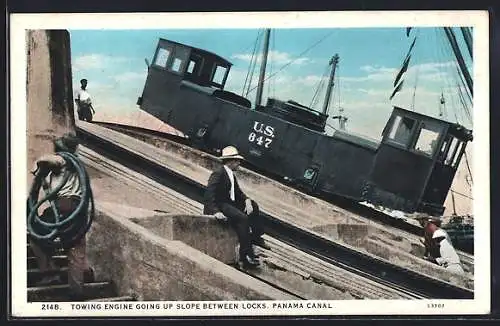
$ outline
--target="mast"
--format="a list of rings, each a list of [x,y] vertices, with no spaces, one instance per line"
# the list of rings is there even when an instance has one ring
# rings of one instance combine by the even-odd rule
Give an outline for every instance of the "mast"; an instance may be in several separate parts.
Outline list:
[[[255,107],[256,107],[261,104],[263,89],[263,85],[265,77],[265,73],[266,69],[269,46],[270,30],[271,29],[266,29],[265,31],[264,46],[263,50],[262,61],[260,69],[260,74],[258,84],[257,93],[255,103]]]
[[[452,189],[451,192],[452,203],[453,209],[453,216],[456,216],[457,215],[456,210],[455,199],[454,195],[454,191]]]
[[[334,78],[336,69],[339,59],[338,53],[337,55],[336,53],[332,58],[329,63],[329,65],[332,65],[332,68],[327,88],[322,110],[323,114],[326,114],[328,110],[329,103],[330,101],[331,91],[334,85]]]
[[[448,27],[443,28],[452,48],[453,51],[457,60],[461,71],[464,77],[471,95],[473,94],[473,82],[461,53],[454,33],[452,29]]]
[[[461,31],[467,47],[470,57],[473,58],[472,43],[472,36],[470,30],[466,27],[460,27]]]

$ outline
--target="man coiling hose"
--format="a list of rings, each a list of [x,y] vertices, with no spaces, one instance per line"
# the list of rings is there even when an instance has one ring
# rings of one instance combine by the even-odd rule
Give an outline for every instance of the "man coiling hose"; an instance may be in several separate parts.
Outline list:
[[[75,155],[78,145],[78,139],[73,134],[66,134],[54,141],[54,154],[44,155],[36,161],[34,174],[35,178],[28,199],[28,207],[27,226],[31,248],[37,258],[40,271],[43,277],[36,285],[48,285],[62,282],[59,275],[47,275],[46,272],[58,269],[52,258],[55,249],[60,248],[67,249],[68,263],[68,281],[70,288],[70,295],[76,299],[84,299],[83,282],[92,282],[94,279],[92,270],[89,266],[86,255],[86,234],[91,225],[94,214],[94,203],[88,175],[84,167]],[[49,204],[40,216],[38,215],[39,207]],[[45,194],[39,199],[40,188],[43,188]]]

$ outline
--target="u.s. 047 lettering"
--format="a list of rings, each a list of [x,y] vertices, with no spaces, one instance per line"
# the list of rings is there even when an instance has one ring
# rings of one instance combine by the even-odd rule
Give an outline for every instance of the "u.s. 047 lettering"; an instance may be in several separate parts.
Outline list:
[[[264,146],[265,148],[269,148],[272,142],[275,135],[274,132],[274,127],[270,126],[271,125],[266,125],[262,122],[254,121],[253,128],[248,137],[248,141],[256,144],[260,146]]]

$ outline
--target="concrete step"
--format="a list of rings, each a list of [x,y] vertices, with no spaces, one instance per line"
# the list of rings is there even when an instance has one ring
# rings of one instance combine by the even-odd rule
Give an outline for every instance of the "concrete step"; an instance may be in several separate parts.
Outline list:
[[[68,258],[64,250],[55,250],[54,254],[52,258],[57,268],[58,269],[41,272],[38,267],[38,260],[34,255],[29,244],[27,246],[28,255],[27,260],[28,271],[27,269],[27,288],[28,301],[33,302],[76,301],[70,297],[70,291],[68,283]],[[131,296],[118,296],[116,289],[113,283],[108,280],[103,282],[84,283],[84,298],[88,301],[100,301],[104,302],[125,301],[135,301],[135,298]],[[58,275],[61,279],[57,283],[45,286],[37,286],[37,283],[45,276],[51,276]],[[77,301],[82,301],[82,298]]]
[[[42,272],[37,268],[28,269],[27,273],[28,273],[27,281],[28,287],[36,286],[36,283],[40,281],[43,277],[48,276],[53,276],[57,275],[59,276],[61,280],[60,284],[66,284],[68,279],[67,271],[68,271],[67,267],[63,267],[61,268]]]
[[[68,264],[68,260],[66,255],[53,255],[52,258],[54,262],[57,267],[66,267]],[[31,257],[27,257],[27,268],[30,269],[34,269],[38,268],[38,261],[36,257],[32,256]]]
[[[27,257],[33,257],[35,256],[31,247],[30,244],[27,244]],[[62,255],[66,253],[66,251],[62,249],[54,249],[53,253],[55,254],[53,255]]]
[[[73,301],[69,296],[70,290],[68,284],[62,284],[60,285],[53,285],[37,287],[28,287],[28,302],[42,302]],[[116,297],[115,287],[112,282],[107,281],[105,282],[97,282],[84,284],[83,292],[87,300]]]

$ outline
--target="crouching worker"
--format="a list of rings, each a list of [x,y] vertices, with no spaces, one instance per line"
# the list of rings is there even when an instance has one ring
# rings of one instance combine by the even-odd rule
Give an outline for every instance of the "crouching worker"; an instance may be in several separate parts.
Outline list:
[[[438,230],[441,230],[441,219],[434,217],[424,216],[419,219],[420,224],[423,228],[424,234],[424,238],[420,241],[425,247],[424,258],[429,260],[433,260],[433,257],[439,257],[439,247],[435,247],[435,243],[432,239],[432,235]]]
[[[94,207],[89,179],[85,169],[75,154],[78,146],[78,140],[74,135],[66,134],[54,141],[54,149],[55,153],[42,156],[36,162],[34,172],[35,178],[28,199],[28,217],[27,224],[29,241],[34,254],[37,258],[40,271],[44,276],[37,285],[48,285],[62,282],[59,275],[46,275],[57,268],[52,257],[58,248],[66,249],[68,260],[68,281],[70,288],[70,297],[75,300],[84,300],[83,283],[94,281],[93,271],[89,266],[86,255],[86,240],[85,236],[92,222]],[[48,203],[41,216],[38,215],[39,209]],[[39,193],[42,186],[45,194],[39,200]]]
[[[213,172],[210,176],[205,194],[204,214],[209,215],[215,215],[216,218],[223,221],[227,220],[235,230],[237,234],[239,242],[239,260],[245,268],[257,267],[260,264],[254,252],[252,244],[253,243],[269,250],[262,237],[263,231],[262,222],[257,203],[246,196],[241,190],[233,172],[237,170],[243,158],[234,146],[228,146],[223,149],[220,159],[224,165]]]
[[[462,275],[465,273],[461,265],[460,259],[451,242],[445,231],[441,229],[437,229],[432,235],[432,239],[433,247],[437,249],[434,251],[438,254],[434,257],[432,257],[437,264],[445,268],[451,272]]]

